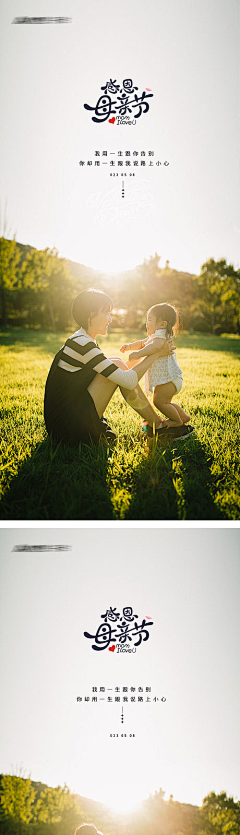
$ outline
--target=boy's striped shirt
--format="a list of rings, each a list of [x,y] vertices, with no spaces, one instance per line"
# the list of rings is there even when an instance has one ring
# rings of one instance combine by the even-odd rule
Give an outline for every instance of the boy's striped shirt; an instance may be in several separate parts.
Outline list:
[[[132,389],[138,384],[138,378],[135,370],[123,370],[119,368],[109,359],[104,354],[93,339],[89,336],[82,327],[68,339],[57,355],[57,368],[74,375],[78,372],[77,386],[81,388],[86,388],[94,377],[97,372],[118,385],[122,385],[128,389]]]
[[[121,369],[105,356],[94,340],[81,328],[69,338],[56,355],[52,363],[46,382],[44,404],[44,414],[47,431],[59,439],[67,439],[77,444],[81,438],[86,443],[89,434],[98,439],[103,432],[103,424],[98,415],[92,398],[88,390],[89,385],[98,373],[115,383],[129,389],[134,389],[138,381],[137,371]]]

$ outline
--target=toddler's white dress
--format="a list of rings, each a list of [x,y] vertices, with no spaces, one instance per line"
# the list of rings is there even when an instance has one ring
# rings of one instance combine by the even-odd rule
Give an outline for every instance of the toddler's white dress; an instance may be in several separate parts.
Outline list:
[[[150,394],[153,390],[155,386],[175,381],[175,378],[182,378],[182,372],[176,358],[176,353],[174,350],[174,353],[168,356],[157,359],[150,367],[144,376],[144,386],[146,394]],[[151,339],[157,337],[167,339],[167,333],[166,329],[158,329],[151,335]],[[177,390],[180,390],[181,386],[180,384],[180,389],[177,385]]]

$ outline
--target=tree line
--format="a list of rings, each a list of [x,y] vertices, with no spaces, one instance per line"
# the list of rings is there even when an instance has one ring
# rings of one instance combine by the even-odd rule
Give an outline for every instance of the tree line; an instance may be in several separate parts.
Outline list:
[[[92,823],[106,835],[240,835],[240,802],[223,791],[218,794],[212,791],[203,800],[201,807],[174,801],[172,794],[167,802],[164,798],[164,793],[161,788],[143,802],[133,814],[116,815],[100,803],[72,794],[67,786],[52,788],[19,776],[0,775],[0,824],[2,835],[73,835],[75,828],[84,822]]]
[[[160,265],[160,256],[156,253],[133,270],[117,274],[110,278],[99,272],[74,263],[60,257],[56,249],[38,250],[1,236],[0,241],[0,311],[1,323],[4,327],[8,324],[60,331],[69,327],[71,323],[71,306],[75,295],[90,285],[107,292],[113,303],[113,327],[128,329],[142,328],[145,322],[146,311],[154,304],[166,301],[175,305],[180,309],[183,329],[214,333],[240,333],[240,270],[236,270],[222,258],[218,262],[211,258],[203,264],[199,276],[171,269],[168,260],[163,268]]]

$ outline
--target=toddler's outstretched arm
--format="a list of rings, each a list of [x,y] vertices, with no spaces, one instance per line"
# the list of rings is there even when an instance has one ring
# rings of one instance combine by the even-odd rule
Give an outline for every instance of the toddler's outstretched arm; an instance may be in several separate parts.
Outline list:
[[[138,351],[136,350],[142,349],[147,341],[148,338],[144,339],[146,340],[140,340],[133,343],[125,343],[120,347],[120,351],[122,352],[129,351],[132,349]]]
[[[135,350],[130,353],[129,356],[129,360],[139,359],[139,358],[151,355],[156,353],[156,351],[160,351],[166,341],[167,340],[157,337],[156,337],[144,347],[143,347],[139,350]]]

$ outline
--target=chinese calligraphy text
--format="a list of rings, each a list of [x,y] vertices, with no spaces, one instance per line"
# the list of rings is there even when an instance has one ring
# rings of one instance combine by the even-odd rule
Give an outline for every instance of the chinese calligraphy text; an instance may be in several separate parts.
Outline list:
[[[84,636],[95,641],[92,645],[92,650],[101,651],[108,648],[113,653],[117,647],[117,651],[123,650],[125,644],[125,651],[134,651],[133,646],[137,647],[143,642],[149,640],[149,627],[153,625],[153,621],[143,618],[139,625],[137,621],[138,615],[133,613],[132,607],[123,607],[122,614],[116,610],[116,607],[107,609],[105,613],[101,615],[103,621],[98,628],[95,635],[85,631]],[[132,648],[127,642],[133,642]],[[112,642],[113,646],[109,646]]]

